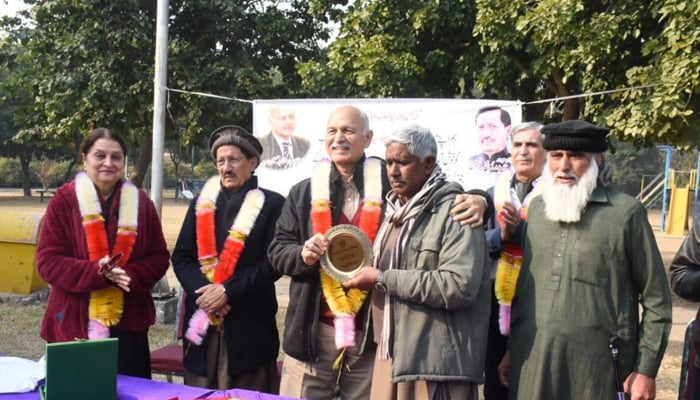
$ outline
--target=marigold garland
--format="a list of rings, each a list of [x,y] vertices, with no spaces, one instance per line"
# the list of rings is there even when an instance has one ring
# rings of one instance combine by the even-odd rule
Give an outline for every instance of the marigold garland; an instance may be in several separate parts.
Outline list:
[[[109,254],[109,248],[104,220],[102,216],[102,209],[94,183],[85,172],[81,172],[76,176],[75,183],[76,193],[85,231],[89,257],[90,261],[97,261]],[[115,325],[119,322],[123,313],[124,301],[124,293],[119,288],[112,287],[91,292],[88,311],[89,315],[88,334],[89,339],[105,338],[109,336],[108,327]],[[117,235],[112,254],[122,253],[122,257],[117,261],[117,266],[124,267],[132,255],[137,233],[138,211],[138,190],[129,180],[122,183]]]
[[[499,304],[499,329],[502,335],[509,335],[510,331],[511,309],[512,302],[515,296],[515,290],[521,269],[522,261],[522,249],[520,244],[508,243],[503,247],[498,261],[494,283],[494,292]],[[494,190],[494,197],[496,201],[497,217],[499,223],[503,223],[503,215],[502,213],[504,201],[509,200],[513,201],[515,206],[519,208],[520,217],[524,222],[527,218],[527,211],[529,200],[538,193],[537,186],[527,195],[521,204],[517,201],[517,197],[511,196],[511,183],[514,178],[511,172],[500,175]]]
[[[353,319],[362,306],[368,292],[356,288],[352,288],[346,291],[340,282],[333,279],[321,268],[320,275],[322,290],[330,309],[336,317],[336,331],[340,330],[354,332],[354,327]],[[372,243],[375,238],[378,230],[381,217],[382,192],[381,181],[381,161],[371,158],[366,160],[364,170],[364,183],[365,195],[361,209],[359,228],[367,234]],[[313,234],[320,233],[325,234],[332,225],[329,179],[331,166],[329,161],[325,160],[320,162],[314,167],[311,184],[312,198],[311,220]],[[354,345],[354,336],[349,335],[342,335],[346,339],[340,339],[337,331],[336,336],[336,347],[343,348]],[[336,364],[337,366],[342,358],[342,353]],[[339,324],[344,325],[340,329]]]
[[[241,207],[231,227],[220,256],[216,252],[215,221],[216,201],[221,190],[219,176],[214,176],[206,182],[195,206],[198,257],[201,267],[200,269],[210,282],[221,283],[229,279],[234,273],[240,256],[245,246],[247,239],[264,204],[264,191],[257,189],[248,191]],[[203,309],[198,309],[191,319],[185,335],[193,344],[200,345],[210,324],[216,326],[221,326],[224,318],[206,313]]]

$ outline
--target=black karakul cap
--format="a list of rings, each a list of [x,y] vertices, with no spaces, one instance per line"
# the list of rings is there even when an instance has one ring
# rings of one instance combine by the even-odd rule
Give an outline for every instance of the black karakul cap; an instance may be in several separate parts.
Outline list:
[[[570,120],[559,123],[549,124],[542,128],[541,133],[545,135],[543,146],[546,150],[563,150],[602,153],[608,149],[608,144],[606,137],[610,130],[607,128],[598,126],[582,120]]]
[[[209,141],[210,149],[213,157],[216,158],[216,150],[223,145],[234,145],[238,147],[249,157],[255,156],[260,157],[263,150],[260,141],[243,128],[235,125],[224,125],[214,130],[210,136]]]

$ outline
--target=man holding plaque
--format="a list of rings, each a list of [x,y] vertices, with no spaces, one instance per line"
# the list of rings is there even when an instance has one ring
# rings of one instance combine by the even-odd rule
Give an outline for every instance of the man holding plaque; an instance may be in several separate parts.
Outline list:
[[[483,228],[462,227],[449,215],[456,198],[463,191],[459,184],[447,181],[437,162],[437,143],[431,132],[423,127],[412,125],[398,131],[385,139],[387,173],[392,189],[387,196],[386,214],[374,245],[375,265],[361,268],[354,277],[342,283],[347,288],[372,290],[372,319],[375,341],[378,345],[372,380],[371,399],[478,399],[478,384],[483,382],[484,364],[490,307],[490,277],[487,271],[487,247]]]
[[[351,271],[355,262],[365,265],[364,260],[373,256],[365,253],[363,242],[372,242],[378,230],[383,212],[383,198],[389,189],[383,162],[376,158],[366,158],[364,152],[373,138],[367,115],[356,107],[344,105],[334,110],[328,118],[325,145],[330,161],[319,162],[314,168],[312,178],[303,180],[291,188],[276,227],[275,237],[268,250],[269,259],[276,270],[291,277],[289,303],[286,315],[283,347],[285,354],[280,395],[313,399],[326,399],[338,396],[344,400],[367,399],[369,395],[375,348],[371,335],[367,296],[368,292],[363,290],[345,290],[338,278]],[[463,205],[454,215],[465,223],[481,223],[487,203],[481,196],[462,195]],[[339,237],[331,246],[341,249],[347,244],[351,251],[328,251],[330,244],[327,234]],[[319,269],[322,257],[327,268]]]

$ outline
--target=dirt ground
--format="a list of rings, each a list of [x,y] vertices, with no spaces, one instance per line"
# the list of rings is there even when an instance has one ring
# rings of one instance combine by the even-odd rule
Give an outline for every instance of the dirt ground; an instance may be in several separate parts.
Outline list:
[[[27,358],[36,359],[43,353],[44,343],[38,336],[38,328],[43,312],[42,304],[20,306],[0,301],[0,354],[12,355]],[[698,305],[686,302],[674,296],[673,301],[674,310],[673,323],[669,345],[657,378],[657,399],[677,399],[683,341],[686,325],[694,316]],[[166,239],[170,250],[174,245],[189,202],[182,200],[176,201],[166,193],[163,202],[161,215]],[[0,226],[2,222],[2,213],[9,212],[13,213],[30,211],[43,212],[47,202],[41,203],[38,197],[25,198],[16,190],[0,190]],[[648,216],[655,231],[657,242],[667,266],[683,240],[682,236],[668,235],[660,231],[660,213],[652,211]],[[172,335],[172,326],[156,325],[151,332],[153,347],[166,343]],[[278,293],[281,309],[287,306],[287,280],[284,278],[279,281]],[[171,268],[167,275],[171,287],[177,287],[177,282]]]

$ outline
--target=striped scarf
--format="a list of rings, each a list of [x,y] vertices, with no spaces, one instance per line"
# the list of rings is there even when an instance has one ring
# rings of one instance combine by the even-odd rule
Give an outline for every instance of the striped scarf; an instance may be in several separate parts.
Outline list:
[[[389,269],[395,269],[400,263],[400,258],[412,228],[413,224],[422,211],[426,202],[431,196],[434,191],[447,177],[437,165],[418,193],[413,196],[409,201],[403,204],[397,195],[391,190],[386,197],[386,212],[384,221],[381,226],[374,244],[374,254],[382,254],[383,247],[392,229],[398,227],[399,231],[395,247],[391,253]],[[379,345],[380,359],[387,360],[391,357],[389,349],[391,302],[389,294],[385,292],[384,299],[384,308],[382,332]]]

